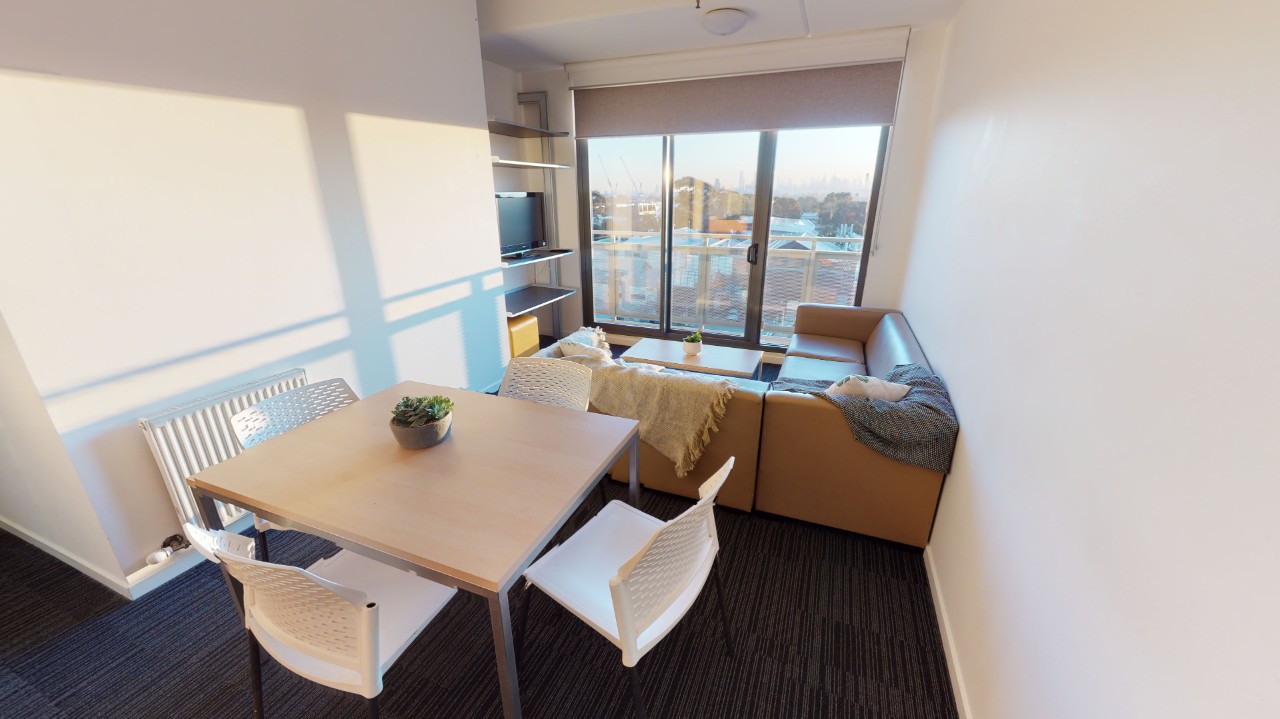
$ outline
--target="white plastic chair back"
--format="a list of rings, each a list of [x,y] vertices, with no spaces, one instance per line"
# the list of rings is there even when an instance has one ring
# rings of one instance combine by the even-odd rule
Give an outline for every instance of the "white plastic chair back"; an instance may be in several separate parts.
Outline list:
[[[378,606],[368,602],[366,593],[324,579],[304,569],[262,562],[223,552],[217,552],[230,572],[244,587],[245,624],[259,641],[268,647],[271,655],[295,673],[329,687],[372,697],[381,693],[382,683],[378,639]]]
[[[660,617],[664,624],[657,633],[646,640],[644,650],[656,643],[684,614],[696,598],[712,567],[718,548],[713,509],[715,497],[729,475],[735,459],[731,458],[699,488],[699,502],[678,517],[665,523],[641,550],[622,566],[610,583],[625,666],[633,666],[642,654],[639,639]],[[674,606],[678,611],[669,613]]]
[[[222,563],[216,554],[219,552],[236,555],[247,558],[255,557],[255,544],[254,539],[222,530],[207,530],[188,522],[183,524],[184,533],[193,548],[206,559],[216,564]]]
[[[343,379],[337,378],[300,386],[296,389],[273,396],[258,403],[233,416],[231,421],[233,430],[242,447],[246,449],[357,401],[359,399]]]
[[[592,371],[583,365],[559,359],[528,357],[511,359],[499,390],[499,395],[554,406],[585,411],[590,404]]]

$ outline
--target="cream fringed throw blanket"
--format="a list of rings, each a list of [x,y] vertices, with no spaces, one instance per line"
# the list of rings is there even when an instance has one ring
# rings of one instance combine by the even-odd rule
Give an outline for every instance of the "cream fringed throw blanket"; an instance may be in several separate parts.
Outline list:
[[[588,366],[593,370],[591,402],[595,409],[606,414],[638,420],[640,438],[674,462],[676,477],[682,477],[695,467],[727,409],[727,405],[736,387],[733,383],[722,378],[654,371],[631,365],[619,365],[604,352],[570,355],[566,349],[564,359]]]

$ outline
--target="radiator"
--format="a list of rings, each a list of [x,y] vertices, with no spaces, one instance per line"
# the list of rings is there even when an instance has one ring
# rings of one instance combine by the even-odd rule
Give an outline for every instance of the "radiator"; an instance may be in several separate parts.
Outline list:
[[[200,471],[237,455],[242,451],[230,424],[232,416],[264,399],[305,385],[307,381],[303,369],[294,369],[167,410],[160,414],[138,421],[162,474],[180,522],[190,522],[204,527],[187,479]],[[222,502],[214,502],[224,527],[245,514],[244,510]]]

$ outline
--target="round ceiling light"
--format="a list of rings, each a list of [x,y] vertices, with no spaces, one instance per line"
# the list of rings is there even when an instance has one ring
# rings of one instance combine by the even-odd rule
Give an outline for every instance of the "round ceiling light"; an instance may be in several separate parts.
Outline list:
[[[701,17],[701,24],[709,32],[719,35],[731,35],[744,27],[749,18],[745,11],[735,8],[719,8],[705,11]]]

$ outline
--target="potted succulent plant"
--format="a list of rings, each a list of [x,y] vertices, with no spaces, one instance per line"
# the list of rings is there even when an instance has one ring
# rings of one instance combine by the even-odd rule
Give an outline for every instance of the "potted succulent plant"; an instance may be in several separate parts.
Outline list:
[[[390,422],[391,431],[400,445],[407,449],[419,449],[433,446],[443,441],[449,433],[454,405],[451,399],[441,394],[427,397],[404,397],[392,411],[393,416]]]
[[[683,341],[683,350],[686,355],[696,355],[700,354],[702,347],[702,336],[700,331],[696,331],[685,337]]]

